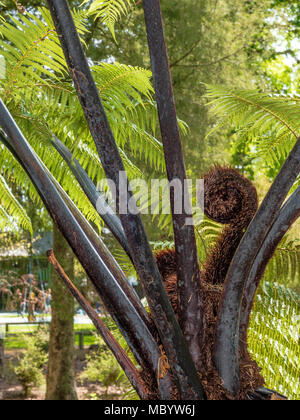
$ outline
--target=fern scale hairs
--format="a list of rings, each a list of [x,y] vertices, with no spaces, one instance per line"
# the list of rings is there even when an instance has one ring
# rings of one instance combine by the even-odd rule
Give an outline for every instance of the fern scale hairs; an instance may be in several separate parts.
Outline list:
[[[227,225],[222,232],[205,262],[201,275],[202,281],[212,284],[223,284],[229,267],[235,252],[245,231],[256,212],[258,207],[258,199],[256,190],[252,183],[239,173],[236,169],[232,168],[215,165],[204,175],[204,212],[207,217],[213,221]]]

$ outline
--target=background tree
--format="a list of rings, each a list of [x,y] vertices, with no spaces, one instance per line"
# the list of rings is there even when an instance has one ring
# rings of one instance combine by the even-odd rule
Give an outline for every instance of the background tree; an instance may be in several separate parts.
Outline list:
[[[52,296],[53,302],[51,306],[52,310],[52,318],[50,334],[49,353],[49,359],[47,371],[47,383],[46,400],[76,400],[77,396],[75,384],[75,364],[74,333],[74,299],[67,291],[64,285],[57,277],[56,272],[53,272],[52,287]],[[54,250],[63,262],[67,275],[74,280],[74,257],[67,243],[60,233],[54,228]]]

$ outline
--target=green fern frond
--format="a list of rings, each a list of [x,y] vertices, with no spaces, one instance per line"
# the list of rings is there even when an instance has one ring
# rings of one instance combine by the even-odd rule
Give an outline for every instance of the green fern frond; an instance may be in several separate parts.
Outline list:
[[[300,268],[300,242],[297,240],[290,240],[288,237],[283,239],[269,263],[266,270],[265,275],[265,279],[270,282],[276,280],[277,283],[284,284],[288,284],[291,286],[299,284]]]
[[[0,144],[0,166],[2,169],[2,174],[5,179],[11,183],[14,184],[27,193],[30,199],[37,205],[41,205],[41,200],[27,174],[11,154],[7,148],[2,144]]]
[[[291,290],[283,286],[276,283],[264,282],[261,289],[258,294],[252,315],[248,335],[250,351],[252,355],[262,369],[262,373],[266,381],[266,386],[271,389],[274,389],[291,399],[296,400],[300,400],[300,384],[299,380],[300,370],[300,349],[299,345],[300,335],[299,323],[300,303],[300,296]]]
[[[93,15],[97,18],[100,18],[103,23],[106,24],[112,35],[116,41],[115,32],[115,24],[120,20],[122,16],[127,15],[132,8],[135,4],[135,0],[94,0],[90,6],[88,13],[89,15]],[[87,4],[90,0],[84,0],[82,4]]]
[[[1,54],[0,57],[0,79],[4,79],[6,74],[6,66],[5,59]]]
[[[142,103],[141,95],[143,95],[149,99],[151,99],[154,91],[150,81],[152,74],[149,70],[144,69],[140,67],[129,66],[115,62],[114,64],[106,63],[101,63],[100,65],[92,67],[93,76],[98,86],[100,95],[103,101],[113,103],[115,107],[114,99],[117,97],[123,105],[130,107],[134,107],[132,99],[139,103]],[[124,86],[126,86],[126,90],[124,92]]]
[[[18,86],[28,85],[32,83],[46,83],[45,78],[57,80],[58,75],[65,76],[67,68],[64,56],[49,11],[45,8],[39,8],[40,17],[30,13],[23,14],[17,18],[11,16],[11,23],[5,22],[1,27],[1,32],[3,37],[0,41],[1,52],[6,62],[6,69],[5,86],[2,96],[4,100],[8,100],[11,95],[17,94],[18,90]],[[79,33],[83,33],[85,30],[82,12],[75,11],[73,15]]]
[[[0,22],[5,22],[5,17],[1,15],[0,16]],[[4,3],[0,1],[0,5],[2,6],[6,6],[5,5]],[[0,28],[0,37],[1,35],[1,26]]]
[[[11,230],[12,227],[11,218],[8,213],[4,210],[2,206],[0,204],[0,231],[4,231]]]
[[[253,142],[256,156],[259,154],[268,160],[278,162],[282,158],[286,158],[296,140],[300,135],[300,107],[299,102],[291,98],[254,91],[239,89],[233,89],[220,86],[207,85],[208,91],[209,104],[212,110],[220,119],[220,124],[228,123],[237,130],[243,140]],[[212,131],[218,128],[219,123]]]
[[[0,82],[1,93],[15,119],[31,145],[85,216],[99,226],[100,218],[93,208],[89,205],[83,192],[65,164],[52,148],[50,140],[53,133],[63,141],[72,152],[96,184],[103,178],[104,174],[95,146],[71,81],[65,78],[66,66],[50,16],[46,9],[40,9],[42,20],[30,15],[23,16],[4,26],[6,37],[1,41],[9,63],[9,71],[6,79]],[[164,159],[162,145],[156,138],[158,123],[157,109],[152,97],[151,72],[138,67],[127,66],[117,63],[112,64],[104,63],[91,68],[126,169],[130,178],[141,177],[141,172],[133,163],[133,157],[138,157],[148,162],[153,169],[160,170],[164,168]],[[40,200],[32,184],[20,166],[6,149],[1,146],[0,162],[3,174],[9,181],[18,185],[29,192],[30,197],[40,205]],[[84,13],[78,14],[74,13],[77,27],[84,29]],[[179,120],[182,131],[187,133],[187,126]],[[16,76],[19,71],[23,74],[16,81]],[[167,219],[161,225],[171,225]],[[46,63],[46,71],[41,67]]]
[[[0,205],[6,212],[10,216],[12,216],[19,226],[28,231],[32,234],[32,227],[30,219],[24,209],[14,196],[2,175],[0,175]]]
[[[164,169],[164,162],[162,144],[156,139],[155,134],[158,124],[157,112],[155,103],[151,100],[152,90],[150,82],[151,73],[138,67],[125,66],[117,63],[99,65],[92,68],[102,99],[110,124],[118,145],[126,152],[128,158],[137,156],[144,157],[151,166],[156,169]],[[35,89],[28,90],[26,86],[19,92],[22,97],[22,101],[15,110],[11,109],[14,115],[21,124],[31,125],[30,133],[38,132],[49,140],[49,131],[53,131],[57,137],[63,139],[67,133],[73,133],[75,143],[87,143],[91,150],[95,150],[93,141],[76,95],[72,87],[60,82],[38,83],[40,91],[38,96]],[[74,150],[74,145],[68,144],[69,149]],[[128,167],[133,169],[132,161]],[[186,130],[185,126],[182,122],[181,127]],[[30,107],[25,105],[30,103]]]

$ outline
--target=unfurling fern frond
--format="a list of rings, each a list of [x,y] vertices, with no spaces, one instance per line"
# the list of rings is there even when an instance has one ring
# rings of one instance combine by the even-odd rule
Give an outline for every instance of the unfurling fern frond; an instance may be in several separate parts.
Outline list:
[[[14,219],[16,223],[24,229],[28,231],[32,234],[32,227],[31,222],[25,210],[24,209],[14,196],[12,192],[6,182],[4,178],[0,174],[0,204],[1,208],[6,212],[4,214],[2,210],[2,216],[4,215],[6,218],[10,216]]]
[[[212,111],[220,117],[221,121],[214,130],[222,124],[228,123],[238,131],[243,140],[249,141],[254,145],[255,155],[261,154],[268,162],[278,162],[282,158],[287,157],[296,140],[300,135],[300,102],[294,98],[284,97],[261,92],[239,89],[233,89],[220,86],[216,86],[208,85],[208,94],[207,94]]]
[[[114,38],[116,40],[115,34],[115,30],[114,30],[116,22],[120,20],[122,16],[126,15],[132,8],[135,4],[135,0],[94,0],[90,6],[88,13],[90,15],[95,15],[96,18],[100,18],[103,23],[106,24]],[[87,4],[90,0],[84,0],[82,4]]]

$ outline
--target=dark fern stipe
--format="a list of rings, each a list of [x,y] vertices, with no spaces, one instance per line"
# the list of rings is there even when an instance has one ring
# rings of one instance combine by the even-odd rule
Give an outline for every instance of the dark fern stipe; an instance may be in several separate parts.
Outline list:
[[[234,397],[227,392],[222,385],[222,381],[215,368],[213,358],[217,317],[220,303],[223,296],[223,286],[229,266],[246,229],[253,218],[258,208],[258,198],[256,190],[251,182],[233,168],[215,165],[204,176],[205,193],[204,198],[204,211],[207,217],[215,221],[226,225],[210,252],[203,266],[200,284],[201,293],[204,304],[204,329],[201,333],[201,359],[199,363],[199,375],[208,399],[268,399],[275,395],[270,391],[262,391],[264,380],[260,374],[260,370],[256,363],[251,359],[248,353],[241,356],[240,364],[241,368],[241,388],[239,394]],[[179,318],[178,307],[178,284],[176,253],[174,249],[166,249],[156,253],[156,259],[159,270],[162,276],[165,288],[175,313]]]

